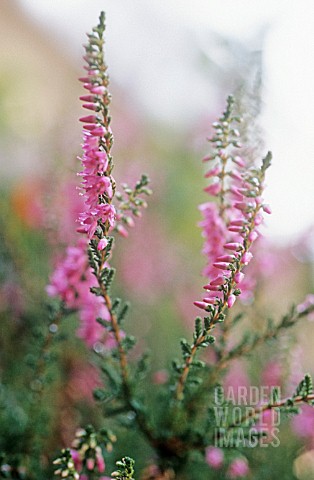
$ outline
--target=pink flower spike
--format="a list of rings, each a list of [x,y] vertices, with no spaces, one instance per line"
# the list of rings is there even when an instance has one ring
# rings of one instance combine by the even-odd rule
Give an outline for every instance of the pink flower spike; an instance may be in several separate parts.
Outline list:
[[[213,265],[216,269],[217,268],[223,270],[229,270],[229,263],[223,262],[217,262],[213,263]]]
[[[211,284],[209,285],[221,285],[225,283],[225,278],[223,276],[219,276],[217,277],[209,283]]]
[[[96,104],[92,103],[85,103],[82,105],[84,109],[85,107],[86,109],[96,111],[98,108]]]
[[[204,188],[204,191],[210,194],[211,195],[217,195],[221,190],[221,185],[218,183],[214,183]]]
[[[262,207],[264,212],[268,214],[271,214],[272,212],[271,208],[268,204],[264,204]]]
[[[107,246],[108,242],[106,238],[102,238],[98,243],[97,248],[97,250],[101,251],[102,250]]]
[[[78,120],[81,122],[88,123],[93,123],[97,122],[98,119],[96,115],[89,115],[87,116],[82,117]]]
[[[239,251],[240,251],[244,248],[243,247],[240,243],[236,242],[232,242],[230,243],[226,243],[223,247],[228,250]]]
[[[196,301],[192,303],[197,307],[201,309],[206,310],[207,306],[208,305],[204,302]]]
[[[228,297],[227,304],[228,308],[232,308],[232,307],[234,304],[236,300],[236,296],[232,294]]]
[[[242,257],[242,260],[241,260],[244,265],[246,265],[250,262],[253,257],[253,256],[251,252],[245,252]]]
[[[236,284],[240,284],[243,280],[245,276],[244,273],[240,272],[237,272],[234,277],[234,280]]]

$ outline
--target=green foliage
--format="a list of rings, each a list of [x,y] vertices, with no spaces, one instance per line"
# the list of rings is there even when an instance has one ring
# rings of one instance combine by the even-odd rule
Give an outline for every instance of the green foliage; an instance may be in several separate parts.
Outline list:
[[[135,463],[133,459],[129,457],[123,457],[121,461],[117,461],[116,464],[118,468],[118,469],[113,472],[112,472],[111,476],[116,479],[119,480],[134,480],[133,476],[134,474],[134,463]]]

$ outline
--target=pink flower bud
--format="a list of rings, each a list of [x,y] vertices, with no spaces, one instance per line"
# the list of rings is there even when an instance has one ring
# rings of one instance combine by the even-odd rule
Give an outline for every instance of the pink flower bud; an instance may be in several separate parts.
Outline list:
[[[224,248],[228,250],[239,251],[240,251],[244,248],[243,247],[240,243],[236,242],[232,242],[224,245]]]
[[[230,177],[237,181],[242,182],[243,178],[241,174],[239,172],[235,171],[229,173]]]
[[[216,303],[217,299],[217,297],[205,297],[203,300],[204,303],[205,301],[205,304],[209,304],[214,305]]]
[[[262,207],[264,212],[268,214],[271,214],[272,212],[271,208],[268,204],[264,204]]]
[[[98,119],[96,115],[89,115],[87,116],[82,117],[78,120],[81,122],[88,123],[93,123],[97,122]]]
[[[217,285],[218,286],[214,285],[207,285],[206,291],[207,290],[214,292],[220,291],[220,289],[221,287]]]
[[[243,227],[237,226],[229,226],[228,229],[228,231],[230,231],[235,233],[239,233],[243,231]]]
[[[247,222],[243,219],[235,219],[230,222],[229,226],[244,226],[246,223]]]
[[[107,246],[108,242],[106,238],[102,238],[98,243],[97,248],[97,250],[101,251],[102,250]]]
[[[193,302],[194,305],[199,308],[205,310],[207,308],[207,304],[204,302],[197,301]]]
[[[233,193],[234,196],[240,200],[243,200],[243,196],[241,192],[237,188],[233,186],[233,187],[230,188],[230,192]]]
[[[233,205],[233,207],[237,209],[242,211],[246,211],[247,209],[250,205],[245,202],[235,202]]]
[[[97,127],[96,126],[95,124],[86,124],[88,125],[83,125],[83,129],[91,132],[93,130]]]
[[[248,240],[251,242],[254,242],[258,237],[258,233],[256,231],[252,231],[248,236]]]
[[[205,175],[205,178],[207,178],[215,176],[219,174],[220,172],[220,167],[218,164],[217,166],[208,171]]]
[[[248,464],[246,459],[242,458],[236,458],[236,459],[232,461],[227,472],[227,474],[228,478],[232,479],[244,477],[249,473],[249,469]]]
[[[213,263],[213,265],[216,269],[217,268],[223,270],[229,270],[229,263],[223,262],[217,262]]]
[[[117,226],[117,230],[120,235],[125,238],[129,237],[128,236],[128,231],[120,224],[118,225]]]
[[[263,220],[263,219],[262,215],[256,215],[254,222],[255,226],[257,226],[261,224]]]
[[[225,278],[223,276],[219,276],[217,277],[209,283],[211,284],[209,285],[221,285],[225,283]]]
[[[222,449],[215,447],[208,447],[206,450],[205,455],[206,463],[211,467],[214,469],[219,469],[222,467],[224,459],[224,453]]]
[[[83,101],[91,103],[95,102],[96,98],[95,96],[91,95],[84,95],[79,97],[80,100]]]
[[[233,262],[235,260],[235,256],[233,255],[222,255],[216,258],[218,259],[215,259],[219,262]]]
[[[244,265],[246,265],[250,262],[253,257],[253,256],[251,252],[245,252],[242,257],[242,260],[241,260]]]
[[[85,103],[82,105],[84,109],[85,107],[86,109],[96,111],[98,107],[93,103]]]
[[[97,127],[92,130],[91,133],[94,136],[100,137],[102,136],[106,133],[106,129],[102,126],[98,127]]]
[[[97,454],[96,460],[97,468],[100,473],[103,473],[105,470],[105,462],[103,457],[100,453],[98,456]]]
[[[88,77],[80,77],[78,80],[83,83],[87,84],[89,82],[90,78]]]
[[[106,92],[106,88],[103,86],[98,86],[91,88],[90,92],[98,95],[102,95]]]
[[[232,161],[237,164],[237,165],[241,167],[245,167],[245,161],[241,158],[243,157],[238,156],[234,156],[236,157],[232,158]]]
[[[213,196],[218,194],[221,190],[221,185],[218,183],[214,183],[204,188],[204,191],[208,193]]]
[[[234,304],[236,300],[236,296],[232,294],[228,297],[227,304],[228,308],[231,308]]]
[[[240,284],[243,280],[245,276],[244,273],[240,272],[237,272],[234,277],[234,279],[235,283]]]
[[[93,458],[88,458],[86,461],[86,466],[88,470],[93,470],[95,465],[95,462]]]

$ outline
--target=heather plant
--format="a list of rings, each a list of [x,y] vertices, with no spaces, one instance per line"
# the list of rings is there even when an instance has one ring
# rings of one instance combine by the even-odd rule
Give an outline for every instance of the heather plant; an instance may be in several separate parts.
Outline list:
[[[194,301],[196,315],[189,337],[179,339],[177,352],[168,368],[151,376],[149,352],[135,339],[128,317],[129,303],[116,295],[114,257],[116,239],[119,235],[126,244],[130,226],[134,227],[152,192],[148,175],[143,175],[133,186],[123,182],[119,190],[113,175],[113,134],[111,130],[109,80],[104,55],[105,16],[101,13],[98,24],[88,36],[84,57],[86,74],[79,79],[87,91],[80,99],[88,113],[79,119],[83,124],[83,153],[81,159],[81,211],[78,218],[77,242],[68,246],[51,275],[47,291],[51,300],[43,314],[46,320],[35,326],[31,324],[39,306],[24,311],[24,321],[32,331],[22,373],[31,384],[22,409],[19,391],[23,383],[15,371],[15,388],[9,386],[9,378],[5,376],[0,387],[1,423],[2,427],[0,477],[34,479],[54,477],[82,480],[107,479],[194,479],[270,478],[269,460],[260,461],[256,452],[267,450],[267,455],[276,455],[280,442],[281,415],[294,416],[302,403],[311,408],[314,401],[312,378],[309,374],[301,375],[294,389],[281,394],[282,384],[279,373],[273,379],[256,387],[238,379],[233,367],[271,340],[275,339],[314,311],[314,302],[311,296],[278,319],[267,318],[255,298],[258,279],[262,272],[265,253],[262,236],[264,214],[271,214],[271,209],[264,199],[265,178],[273,157],[269,151],[262,159],[246,156],[247,146],[241,145],[241,137],[246,138],[241,115],[232,96],[228,96],[225,110],[213,125],[213,135],[209,138],[210,150],[203,160],[209,167],[205,174],[207,184],[204,189],[209,201],[200,205],[202,234],[204,239],[204,294]],[[93,371],[87,369],[83,378],[85,388],[89,377],[97,405],[72,422],[78,431],[68,445],[56,429],[62,431],[61,402],[53,409],[55,392],[63,385],[62,363],[66,361],[66,350],[71,347],[78,350],[83,364],[89,350],[94,362]],[[252,328],[251,317],[262,317],[258,328]],[[86,343],[86,350],[73,335],[73,330]],[[68,416],[71,403],[68,395],[65,408]],[[74,320],[75,311],[79,319],[79,327]]]

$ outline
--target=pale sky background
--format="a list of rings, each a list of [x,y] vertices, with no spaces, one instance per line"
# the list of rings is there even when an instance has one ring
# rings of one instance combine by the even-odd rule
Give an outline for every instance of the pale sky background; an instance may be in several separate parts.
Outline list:
[[[264,75],[262,127],[265,133],[265,143],[275,156],[268,178],[268,187],[265,195],[273,210],[273,215],[267,217],[268,233],[281,241],[293,238],[314,223],[314,121],[314,0],[308,0],[174,0],[19,0],[19,2],[36,21],[46,28],[50,36],[57,36],[71,55],[77,60],[82,53],[81,44],[85,40],[84,32],[89,31],[97,20],[100,10],[105,10],[107,15],[107,58],[111,76],[115,81],[128,86],[129,95],[135,96],[147,110],[169,122],[184,123],[184,113],[188,105],[191,119],[207,106],[208,114],[215,103],[212,87],[194,66],[193,45],[202,46],[211,30],[254,48],[256,33],[267,27],[263,59]],[[193,86],[193,99],[188,94]]]

